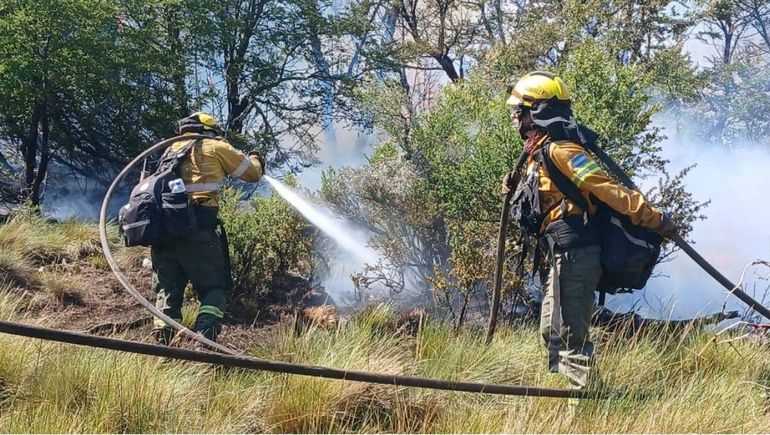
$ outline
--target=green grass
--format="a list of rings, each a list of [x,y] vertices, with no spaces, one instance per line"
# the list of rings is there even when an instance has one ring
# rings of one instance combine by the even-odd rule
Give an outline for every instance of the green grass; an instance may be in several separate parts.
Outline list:
[[[103,266],[102,260],[91,260],[95,257],[102,257],[98,227],[94,223],[72,219],[57,223],[49,222],[42,216],[26,209],[21,209],[16,211],[11,220],[7,223],[0,225],[0,252],[21,258],[30,265],[41,266],[62,263],[70,263],[82,260],[89,262],[95,261]],[[128,266],[133,266],[139,256],[147,254],[146,248],[124,249],[119,243],[116,226],[111,223],[108,227],[109,240],[114,251],[121,256]]]

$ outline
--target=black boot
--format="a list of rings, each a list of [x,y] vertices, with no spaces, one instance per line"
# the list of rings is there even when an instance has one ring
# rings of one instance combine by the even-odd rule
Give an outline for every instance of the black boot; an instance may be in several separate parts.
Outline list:
[[[210,314],[204,313],[200,313],[197,318],[193,328],[194,332],[199,333],[211,341],[216,341],[217,337],[221,331],[221,324],[219,318]]]

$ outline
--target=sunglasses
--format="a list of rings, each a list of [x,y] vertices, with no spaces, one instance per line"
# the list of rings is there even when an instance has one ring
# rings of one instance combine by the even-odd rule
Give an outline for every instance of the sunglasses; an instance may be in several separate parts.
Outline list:
[[[521,106],[511,106],[510,108],[510,112],[511,116],[513,116],[519,118],[531,109]]]

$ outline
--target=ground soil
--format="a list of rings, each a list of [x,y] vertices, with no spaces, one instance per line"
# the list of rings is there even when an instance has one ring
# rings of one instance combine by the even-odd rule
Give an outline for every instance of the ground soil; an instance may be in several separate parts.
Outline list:
[[[23,295],[23,303],[19,313],[24,322],[47,325],[54,328],[103,335],[115,335],[129,339],[150,342],[154,340],[151,331],[152,318],[149,312],[128,294],[111,271],[94,268],[84,261],[76,264],[47,266],[48,270],[58,274],[76,274],[88,284],[75,298],[56,297],[43,287],[18,289]],[[307,280],[291,274],[277,281],[275,288],[258,303],[243,303],[244,298],[234,297],[229,306],[229,312],[223,323],[223,329],[218,341],[233,348],[247,350],[281,324],[291,325],[304,307],[317,305],[328,299],[312,291]],[[144,267],[124,271],[129,280],[147,300],[154,302],[154,294],[151,289],[151,269]],[[181,342],[179,346],[190,347],[191,343]]]

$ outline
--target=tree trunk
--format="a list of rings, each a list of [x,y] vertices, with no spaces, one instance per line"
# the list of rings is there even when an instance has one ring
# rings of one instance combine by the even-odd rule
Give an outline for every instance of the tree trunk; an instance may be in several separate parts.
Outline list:
[[[47,175],[48,164],[50,157],[50,147],[49,143],[50,127],[50,123],[47,105],[44,105],[42,110],[41,129],[40,158],[40,162],[36,172],[32,187],[31,200],[34,205],[39,205],[42,199],[41,191],[41,187]]]
[[[36,180],[37,164],[37,157],[40,137],[40,126],[44,111],[44,105],[39,102],[35,104],[30,121],[28,135],[22,139],[22,143],[25,167],[25,189],[24,196],[28,199],[35,205],[39,205],[39,197],[34,195],[34,185]]]
[[[432,56],[440,65],[452,82],[458,82],[461,78],[457,71],[451,58],[445,54]]]

